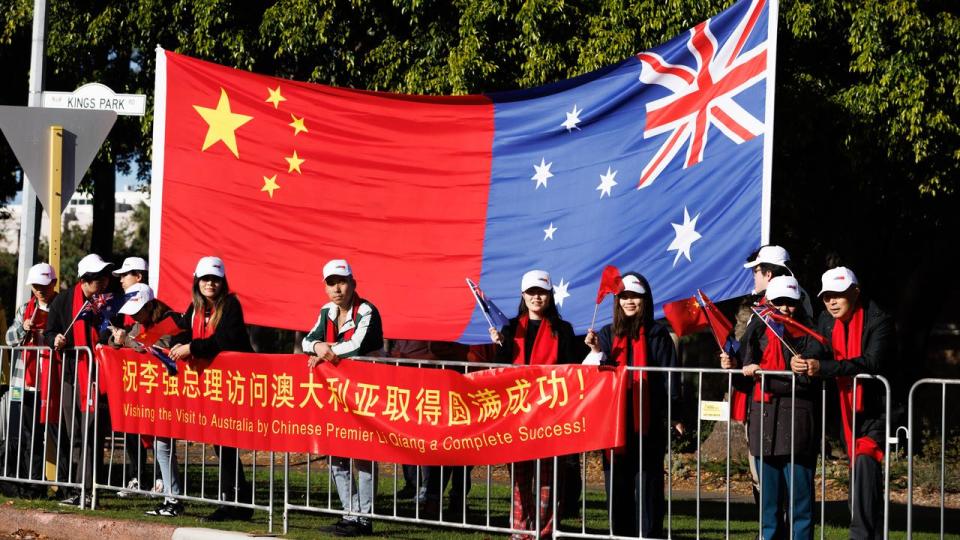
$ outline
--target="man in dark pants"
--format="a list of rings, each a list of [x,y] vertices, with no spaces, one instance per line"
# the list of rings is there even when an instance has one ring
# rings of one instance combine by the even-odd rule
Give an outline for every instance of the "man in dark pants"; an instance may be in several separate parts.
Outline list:
[[[808,375],[834,379],[837,385],[844,436],[853,465],[853,483],[851,496],[852,514],[850,539],[878,539],[883,537],[884,510],[883,499],[883,465],[885,446],[885,388],[879,381],[857,381],[856,396],[853,395],[854,377],[859,374],[885,375],[889,378],[896,352],[895,328],[893,319],[875,304],[863,297],[855,275],[850,269],[840,266],[823,273],[820,296],[826,308],[818,321],[817,330],[832,342],[834,358],[830,360],[808,360]],[[852,425],[856,414],[856,426]]]
[[[102,443],[108,431],[109,419],[105,401],[96,399],[95,390],[91,390],[95,372],[95,360],[83,350],[62,352],[73,347],[92,347],[108,338],[108,331],[100,332],[101,315],[93,307],[99,295],[106,291],[109,280],[109,264],[96,254],[89,254],[78,263],[78,283],[57,296],[51,303],[45,338],[61,356],[62,366],[61,382],[52,380],[52,384],[61,384],[59,441],[57,445],[59,455],[58,482],[82,482],[88,493],[83,500],[78,493],[62,501],[66,505],[88,506],[94,476],[103,468]],[[74,448],[78,448],[85,461],[79,470],[72,468]],[[94,429],[95,417],[100,424]],[[81,479],[81,470],[86,472]]]

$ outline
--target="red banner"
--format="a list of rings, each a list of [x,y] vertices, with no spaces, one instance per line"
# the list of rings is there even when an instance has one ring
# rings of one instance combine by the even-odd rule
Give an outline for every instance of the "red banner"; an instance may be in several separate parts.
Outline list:
[[[464,375],[452,370],[406,367],[346,360],[335,366],[325,363],[309,370],[304,355],[222,353],[211,363],[195,367],[178,362],[178,374],[171,376],[153,355],[101,347],[98,352],[100,385],[106,391],[113,430],[266,451],[317,453],[408,464],[431,465],[455,465],[504,463],[616,447],[623,444],[624,376],[620,371],[599,370],[596,366],[566,365],[508,367],[482,370]]]

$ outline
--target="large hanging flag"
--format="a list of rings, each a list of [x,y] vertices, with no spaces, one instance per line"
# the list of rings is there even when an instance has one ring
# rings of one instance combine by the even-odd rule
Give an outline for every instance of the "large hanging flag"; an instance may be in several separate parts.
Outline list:
[[[321,277],[322,264],[336,257],[349,259],[362,295],[380,308],[387,337],[476,343],[490,340],[484,315],[462,283],[468,276],[501,305],[519,304],[521,274],[536,268],[550,271],[561,315],[583,333],[589,325],[600,273],[607,264],[642,273],[650,280],[659,317],[662,303],[686,297],[699,287],[720,301],[750,291],[750,277],[740,262],[768,238],[776,3],[764,0],[743,0],[663,45],[596,72],[536,89],[463,97],[427,97],[351,90],[255,75],[158,49],[155,112],[151,244],[151,284],[179,309],[188,305],[192,270],[200,257],[213,254],[224,259],[230,287],[240,293],[247,322],[293,329],[309,329],[326,298]],[[607,311],[598,323],[611,321]]]

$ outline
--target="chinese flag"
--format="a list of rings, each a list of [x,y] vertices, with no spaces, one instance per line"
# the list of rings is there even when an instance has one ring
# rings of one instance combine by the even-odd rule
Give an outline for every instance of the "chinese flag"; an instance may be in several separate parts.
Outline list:
[[[623,291],[623,282],[619,271],[614,265],[609,265],[604,268],[601,277],[601,281],[598,290],[596,302],[599,305],[607,294],[618,294]]]
[[[688,298],[664,304],[664,315],[677,335],[681,337],[701,330],[708,326],[708,321],[699,303],[695,297]]]
[[[703,312],[720,348],[724,350],[733,331],[733,325],[720,311],[712,301],[708,298],[706,294],[698,290],[702,303]]]
[[[150,272],[156,288],[177,310],[188,307],[193,269],[200,258],[211,254],[224,259],[229,287],[240,294],[247,323],[294,329],[310,329],[326,299],[321,271],[326,260],[347,258],[358,282],[358,293],[379,307],[387,336],[421,339],[456,340],[475,309],[472,296],[463,292],[463,277],[480,275],[491,162],[494,105],[484,96],[430,98],[341,89],[254,74],[158,50]]]

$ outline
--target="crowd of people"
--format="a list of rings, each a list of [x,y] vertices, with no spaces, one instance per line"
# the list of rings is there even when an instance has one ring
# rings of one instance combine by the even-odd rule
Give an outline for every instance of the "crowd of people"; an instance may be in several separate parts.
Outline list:
[[[895,350],[893,320],[865,296],[853,271],[841,265],[824,271],[818,298],[825,308],[814,323],[811,298],[793,276],[785,248],[766,245],[749,256],[744,268],[753,273],[755,289],[737,315],[738,346],[719,352],[718,366],[738,372],[730,402],[742,406],[733,416],[745,422],[756,501],[761,510],[761,537],[765,540],[788,537],[791,524],[794,539],[813,539],[814,476],[821,434],[819,403],[820,379],[836,384],[844,439],[854,472],[850,538],[881,538],[883,530],[884,391],[872,381],[854,380],[858,374],[885,375]],[[677,345],[668,327],[655,320],[652,286],[639,272],[624,272],[613,307],[613,322],[579,337],[558,311],[549,272],[534,269],[521,276],[518,313],[503,328],[490,328],[491,345],[475,346],[384,339],[381,317],[373,302],[360,296],[349,262],[336,258],[322,268],[327,302],[301,343],[308,368],[349,357],[384,355],[418,359],[473,360],[521,365],[571,363],[608,367],[679,367]],[[240,300],[230,290],[223,260],[204,256],[195,267],[190,305],[181,313],[157,299],[146,282],[147,264],[142,258],[127,258],[119,268],[92,253],[79,262],[77,283],[61,291],[52,267],[44,262],[31,268],[27,278],[33,296],[19,308],[6,337],[7,345],[51,347],[55,356],[79,346],[143,347],[135,337],[169,319],[176,329],[160,339],[173,361],[212,360],[222,351],[252,352]],[[44,443],[58,452],[56,479],[77,479],[79,464],[72,453],[85,444],[85,471],[102,471],[104,435],[111,432],[105,402],[87,395],[93,361],[81,353],[54,363],[42,349],[29,349],[16,356],[10,387],[20,389],[19,423],[17,477],[43,480]],[[625,411],[626,446],[601,452],[612,534],[663,538],[666,509],[664,463],[670,430],[685,432],[682,419],[666,417],[683,411],[681,388],[660,371],[630,370]],[[515,538],[548,537],[558,523],[551,504],[579,496],[581,478],[576,456],[559,457],[555,485],[552,459],[513,463],[513,528],[529,532]],[[375,462],[331,455],[329,467],[345,515],[328,532],[341,536],[370,535],[378,475]],[[149,486],[145,450],[152,447],[161,474],[153,489],[164,496],[162,504],[148,514],[171,517],[183,513],[175,440],[128,435],[125,446],[132,476],[125,480],[133,492]],[[435,509],[452,478],[451,514],[463,509],[470,486],[469,467],[403,467],[407,488],[399,492]],[[249,520],[252,491],[237,449],[218,445],[220,505],[207,520]],[[81,315],[90,302],[112,287],[122,288],[123,304],[108,320]],[[761,314],[765,308],[794,323],[777,327]],[[64,499],[63,504],[85,505],[77,492]],[[89,494],[94,475],[81,477]],[[99,437],[82,437],[85,430]]]

